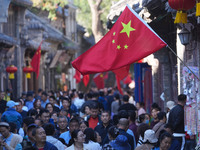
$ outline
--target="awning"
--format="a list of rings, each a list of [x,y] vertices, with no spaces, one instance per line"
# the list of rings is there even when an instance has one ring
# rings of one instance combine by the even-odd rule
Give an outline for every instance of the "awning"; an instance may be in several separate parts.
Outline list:
[[[26,7],[31,7],[33,4],[31,0],[12,0],[11,2],[17,5],[23,6]]]
[[[18,41],[16,40],[12,37],[6,35],[2,33],[0,33],[0,47],[10,48],[11,47],[18,44]]]

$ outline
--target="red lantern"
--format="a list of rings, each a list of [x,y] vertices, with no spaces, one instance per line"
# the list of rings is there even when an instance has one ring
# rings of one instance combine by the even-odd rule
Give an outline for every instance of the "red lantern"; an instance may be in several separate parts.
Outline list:
[[[26,73],[26,76],[29,80],[31,77],[31,72],[33,72],[33,68],[30,66],[25,67],[23,68],[23,72]]]
[[[193,8],[195,5],[195,0],[168,0],[170,7],[177,10],[176,18],[174,22],[175,23],[187,23],[187,15],[186,11]]]
[[[6,68],[6,72],[10,73],[9,74],[9,79],[14,79],[14,73],[18,70],[16,69],[18,68],[13,65],[10,66]]]

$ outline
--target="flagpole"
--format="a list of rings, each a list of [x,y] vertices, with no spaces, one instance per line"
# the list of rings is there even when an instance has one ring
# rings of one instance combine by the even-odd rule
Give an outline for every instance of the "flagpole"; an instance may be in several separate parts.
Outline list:
[[[174,52],[172,48],[167,45],[166,47],[170,49],[175,56],[181,61],[181,64],[182,62],[184,66],[188,68],[189,71],[190,69],[190,72],[197,78],[195,79],[199,79],[197,80],[200,81],[199,77],[197,77],[197,75],[188,67],[178,55]]]

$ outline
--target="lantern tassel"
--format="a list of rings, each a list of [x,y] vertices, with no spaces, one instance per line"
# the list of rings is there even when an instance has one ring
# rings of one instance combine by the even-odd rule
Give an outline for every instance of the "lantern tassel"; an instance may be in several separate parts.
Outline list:
[[[200,2],[196,4],[196,16],[200,16]]]
[[[14,79],[14,73],[10,73],[9,75],[9,79]]]
[[[31,78],[31,74],[30,73],[26,73],[26,78],[29,79]]]
[[[176,16],[174,23],[187,23],[187,13],[182,11],[177,11]]]

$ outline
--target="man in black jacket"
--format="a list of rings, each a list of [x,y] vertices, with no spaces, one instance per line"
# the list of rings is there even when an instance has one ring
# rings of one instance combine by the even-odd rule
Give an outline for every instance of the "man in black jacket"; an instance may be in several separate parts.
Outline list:
[[[184,122],[184,107],[186,103],[187,96],[183,94],[180,94],[178,97],[178,102],[176,106],[170,111],[168,123],[173,127],[174,134],[173,134],[176,139],[180,141],[181,145],[181,150],[185,149],[184,148],[185,143],[185,139]]]

